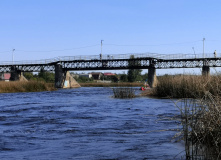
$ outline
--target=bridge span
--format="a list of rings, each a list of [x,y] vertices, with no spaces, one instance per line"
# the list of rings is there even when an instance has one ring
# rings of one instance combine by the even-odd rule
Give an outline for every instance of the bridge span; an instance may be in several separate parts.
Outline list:
[[[210,71],[210,67],[221,67],[221,57],[213,57],[213,53],[209,56],[202,57],[202,55],[190,54],[160,54],[147,53],[143,54],[130,54],[112,55],[80,56],[60,57],[52,59],[48,59],[36,61],[27,61],[5,62],[0,62],[0,73],[5,72],[11,72],[12,77],[10,78],[13,80],[17,80],[19,76],[22,72],[40,72],[41,70],[48,71],[55,71],[55,85],[57,88],[61,88],[63,84],[64,78],[68,70],[69,71],[74,71],[97,70],[115,70],[138,69],[148,69],[148,83],[153,86],[156,73],[156,69],[186,68],[202,68],[202,74],[208,75]]]

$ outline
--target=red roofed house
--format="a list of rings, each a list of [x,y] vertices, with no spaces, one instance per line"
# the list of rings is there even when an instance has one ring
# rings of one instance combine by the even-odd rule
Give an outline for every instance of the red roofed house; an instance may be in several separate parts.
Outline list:
[[[9,81],[9,80],[11,76],[11,74],[9,73],[4,73],[0,75],[0,80],[3,81]]]
[[[115,74],[114,73],[106,72],[108,73],[104,73],[104,76],[115,76]]]

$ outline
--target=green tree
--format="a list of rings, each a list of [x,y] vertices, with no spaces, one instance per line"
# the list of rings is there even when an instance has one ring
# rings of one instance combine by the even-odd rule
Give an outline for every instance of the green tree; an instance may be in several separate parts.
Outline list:
[[[113,82],[118,82],[119,80],[117,76],[116,75],[112,75],[111,77],[110,75],[110,80]]]
[[[27,80],[33,80],[34,78],[34,76],[32,72],[24,72],[23,75]]]
[[[121,76],[120,74],[120,81],[123,82],[127,82],[128,80],[128,78],[126,74],[122,74]]]
[[[81,76],[75,79],[77,80],[75,81],[83,83],[88,82],[94,81],[93,80],[93,78],[83,77],[85,76]]]
[[[148,79],[148,73],[144,73],[146,74],[142,75],[142,79],[143,81],[147,81]]]
[[[131,55],[130,57],[131,61],[130,59],[128,66],[129,64],[130,69],[128,71],[128,75],[127,73],[128,77],[128,81],[130,82],[141,81],[142,79],[141,72],[143,71],[140,69],[135,69],[132,67],[136,66],[140,66],[140,65],[139,61],[136,61],[135,57],[134,59],[134,55]]]
[[[45,81],[46,82],[54,82],[55,80],[55,74],[51,72],[44,71],[42,68],[38,75],[38,81],[40,79],[41,81],[41,79]]]

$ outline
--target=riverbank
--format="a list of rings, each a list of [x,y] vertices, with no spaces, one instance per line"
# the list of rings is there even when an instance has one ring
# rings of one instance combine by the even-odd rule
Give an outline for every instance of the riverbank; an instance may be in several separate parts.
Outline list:
[[[80,87],[139,87],[143,86],[143,83],[139,82],[130,83],[128,82],[110,83],[95,82],[92,82],[88,83],[78,83],[82,86]]]
[[[48,91],[52,91],[56,90],[53,83],[48,83],[40,81],[33,81],[23,82],[17,81],[3,82],[4,81],[0,82],[0,93],[6,93],[23,92],[33,92]]]
[[[48,83],[41,81],[35,81],[21,82],[17,81],[3,82],[4,81],[0,82],[0,93],[6,93],[23,92],[32,92],[49,91],[53,91],[57,89],[54,87],[54,83]],[[80,83],[81,87],[140,87],[144,84],[142,83],[136,82],[138,83],[104,83],[93,82],[89,83]]]

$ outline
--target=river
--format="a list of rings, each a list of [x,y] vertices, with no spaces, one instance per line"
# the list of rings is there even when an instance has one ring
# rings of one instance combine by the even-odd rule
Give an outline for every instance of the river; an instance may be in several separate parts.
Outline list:
[[[83,160],[132,160],[136,159],[140,160],[149,159],[180,159],[180,156],[184,154],[184,144],[181,142],[173,142],[172,137],[179,131],[175,131],[182,126],[175,120],[167,120],[179,114],[179,112],[170,99],[156,99],[144,97],[139,97],[131,99],[116,99],[112,98],[113,94],[111,88],[94,88],[84,87],[75,89],[65,89],[52,92],[18,93],[8,93],[0,94],[0,124],[1,128],[0,133],[0,160],[7,160],[33,159],[40,160],[70,159]],[[134,88],[138,95],[139,92],[138,88]]]

